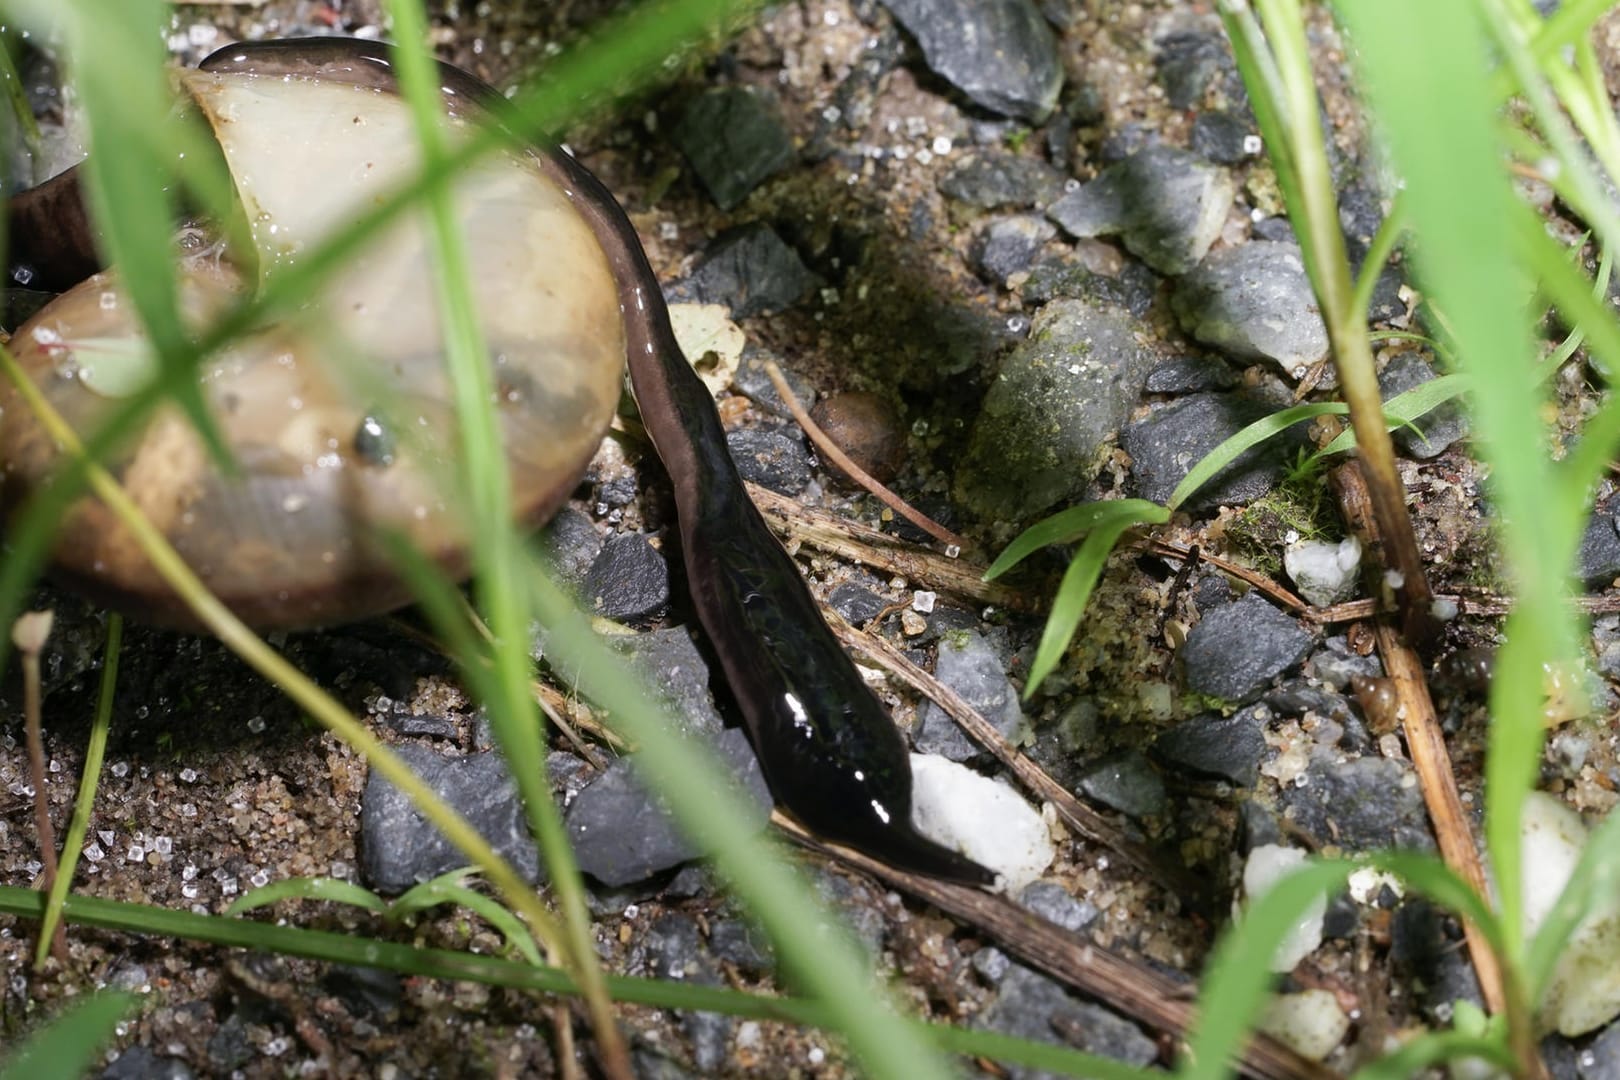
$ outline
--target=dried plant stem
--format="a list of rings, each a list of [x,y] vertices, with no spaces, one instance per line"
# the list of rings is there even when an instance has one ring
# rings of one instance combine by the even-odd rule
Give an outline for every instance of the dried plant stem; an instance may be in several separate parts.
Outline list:
[[[44,892],[54,891],[58,869],[55,839],[49,813],[49,802],[43,745],[41,680],[39,658],[51,629],[54,614],[48,610],[25,613],[14,624],[12,637],[21,659],[24,682],[24,705],[26,737],[38,842],[42,867]],[[52,953],[59,961],[67,962],[68,956],[63,928],[58,924],[52,939]]]
[[[972,546],[967,539],[947,529],[911,506],[855,463],[811,418],[788,385],[779,368],[773,361],[765,361],[764,368],[788,409],[820,452],[857,483],[922,530],[959,552]]]

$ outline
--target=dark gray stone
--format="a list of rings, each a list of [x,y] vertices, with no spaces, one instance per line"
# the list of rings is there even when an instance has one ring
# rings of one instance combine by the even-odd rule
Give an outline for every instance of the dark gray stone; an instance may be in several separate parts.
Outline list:
[[[1131,750],[1113,754],[1087,767],[1080,777],[1079,786],[1086,795],[1134,818],[1157,817],[1166,810],[1167,804],[1165,789],[1161,778],[1141,753]]]
[[[743,974],[756,977],[770,973],[775,967],[774,955],[767,936],[740,917],[722,917],[709,920],[709,947],[717,958],[735,966]]]
[[[722,981],[718,966],[704,946],[700,929],[695,919],[682,911],[660,915],[648,928],[639,946],[643,954],[643,965],[650,977],[668,982],[684,982],[706,986],[718,986]],[[702,1011],[681,1011],[681,1024],[691,1046],[693,1061],[701,1075],[715,1075],[724,1063],[734,1024],[730,1017]]]
[[[1197,105],[1218,75],[1235,67],[1224,37],[1221,33],[1196,30],[1183,30],[1167,34],[1156,41],[1158,77],[1171,107],[1178,110],[1190,109]]]
[[[639,533],[622,533],[608,539],[588,571],[582,589],[585,608],[594,615],[612,619],[630,619],[647,617],[660,612],[668,605],[670,594],[668,565],[662,553],[653,548],[647,536]]]
[[[1073,933],[1078,933],[1094,922],[1100,913],[1096,906],[1086,900],[1077,898],[1057,883],[1037,881],[1027,886],[1018,897],[1020,905],[1053,923]]]
[[[977,631],[963,630],[943,636],[938,647],[935,676],[983,715],[1003,736],[1016,745],[1028,738],[1031,729],[1021,710],[1017,692],[1007,678],[1004,660]],[[936,704],[928,702],[914,734],[914,745],[918,752],[938,754],[959,763],[982,755],[982,751],[962,731],[955,721]]]
[[[1408,768],[1389,759],[1369,756],[1346,761],[1340,752],[1325,748],[1315,750],[1301,782],[1285,787],[1278,797],[1288,820],[1319,846],[1333,844],[1353,853],[1393,847],[1432,850],[1434,846],[1420,788],[1408,780]]]
[[[939,181],[939,190],[953,199],[984,209],[1044,207],[1062,195],[1066,179],[1060,170],[1038,159],[997,150],[989,149],[970,154],[950,169]]]
[[[1290,221],[1284,216],[1279,215],[1261,220],[1251,225],[1251,235],[1258,240],[1293,243],[1297,244],[1297,239]]]
[[[579,587],[601,549],[602,539],[588,515],[571,507],[564,507],[552,520],[540,535],[539,541],[550,568],[560,581],[574,587]]]
[[[1103,170],[1094,180],[1063,196],[1049,207],[1046,214],[1073,236],[1084,238],[1120,233],[1126,247],[1152,268],[1169,276],[1188,272],[1203,258],[1220,232],[1236,191],[1229,173],[1186,151],[1164,146],[1151,146]]]
[[[790,389],[807,410],[813,407],[818,397],[815,387],[783,362],[781,358],[758,346],[750,344],[745,347],[733,378],[735,388],[761,407],[783,418],[791,418],[791,412],[786,406],[765,369],[766,361],[775,361]]]
[[[171,1057],[160,1057],[147,1047],[135,1045],[121,1052],[116,1060],[106,1067],[100,1074],[100,1080],[193,1080],[194,1073],[184,1061]]]
[[[884,0],[884,4],[921,46],[928,67],[977,104],[998,113],[1036,123],[1044,121],[1054,110],[1064,79],[1055,36],[1031,0]]]
[[[394,747],[396,753],[430,789],[460,814],[530,883],[541,880],[540,857],[529,832],[516,786],[501,755],[493,751],[451,757],[422,746],[407,744]],[[416,810],[404,794],[375,769],[368,777],[363,797],[360,824],[360,871],[369,888],[386,896],[401,893],[418,883],[465,865],[468,859]]]
[[[1351,650],[1345,636],[1327,638],[1309,660],[1307,669],[1325,684],[1340,691],[1350,685],[1352,677],[1359,676],[1370,678],[1383,677],[1382,663],[1375,653],[1363,657]]]
[[[1143,1067],[1158,1059],[1158,1045],[1131,1023],[1100,1007],[1075,1000],[1056,982],[1018,964],[1011,962],[999,980],[997,996],[975,1021],[976,1026],[1040,1042],[1065,1043],[1087,1052]],[[1054,1074],[1022,1066],[1008,1066],[1007,1075],[1011,1080],[1046,1080]]]
[[[1598,1034],[1578,1057],[1579,1080],[1620,1080],[1620,1023],[1611,1023]]]
[[[1415,421],[1417,431],[1404,425],[1393,432],[1394,439],[1403,452],[1420,460],[1428,460],[1438,456],[1455,442],[1468,434],[1469,428],[1466,416],[1457,401],[1453,400],[1440,405]],[[1431,365],[1416,353],[1404,353],[1392,358],[1378,378],[1380,389],[1385,401],[1433,380],[1437,376]]]
[[[726,435],[728,450],[743,479],[783,494],[794,495],[804,490],[812,478],[812,469],[809,455],[802,442],[776,430],[747,428],[730,431]]]
[[[1130,456],[1137,492],[1142,498],[1164,503],[1196,464],[1220,444],[1256,420],[1271,414],[1275,410],[1243,394],[1196,394],[1173,402],[1125,428],[1120,443]],[[1185,509],[1196,510],[1221,505],[1242,505],[1264,496],[1284,473],[1297,448],[1307,443],[1303,423],[1244,452],[1186,499]]]
[[[1182,394],[1223,390],[1229,390],[1239,383],[1238,375],[1224,361],[1212,356],[1184,356],[1167,361],[1157,366],[1148,374],[1144,387],[1144,392],[1158,394]]]
[[[844,582],[834,587],[828,595],[828,604],[851,625],[863,627],[889,606],[889,602],[867,588],[848,582]]]
[[[1264,600],[1252,595],[1206,612],[1189,633],[1180,653],[1189,691],[1241,705],[1259,696],[1276,676],[1299,663],[1310,650],[1312,639],[1296,620],[1278,611]]]
[[[1033,215],[1013,215],[992,220],[982,230],[974,243],[971,256],[976,266],[987,279],[1005,286],[1011,276],[1028,269],[1043,246],[1055,236],[1056,230],[1048,221]]]
[[[1152,305],[1161,279],[1147,267],[1133,260],[1127,262],[1117,276],[1095,273],[1071,255],[1045,260],[1035,266],[1019,289],[1023,299],[1032,304],[1042,304],[1059,297],[1094,300],[1124,308],[1137,318],[1145,315]]]
[[[1235,356],[1273,360],[1288,376],[1296,379],[1328,353],[1327,333],[1297,245],[1265,241],[1252,242],[1212,253],[1177,283],[1170,302],[1183,328],[1195,338]]]
[[[795,158],[794,148],[775,103],[753,88],[725,87],[705,92],[688,103],[672,135],[717,206],[726,211],[736,206],[765,179],[791,165]]]
[[[1170,728],[1158,737],[1153,746],[1154,753],[1163,760],[1177,767],[1197,774],[1224,779],[1243,787],[1252,787],[1258,781],[1260,765],[1267,753],[1263,725],[1250,708],[1227,716],[1212,712],[1199,715]]]
[[[711,243],[688,277],[666,289],[666,298],[672,302],[693,302],[725,305],[737,319],[784,310],[799,301],[812,287],[816,280],[797,254],[768,224],[755,222],[724,232]]]
[[[707,738],[717,737],[725,722],[715,707],[710,689],[710,673],[703,655],[685,628],[676,627],[614,639],[614,647],[624,654],[631,668],[666,708],[666,714],[685,734]]]
[[[1250,122],[1238,114],[1223,110],[1212,110],[1199,113],[1193,120],[1188,143],[1193,152],[1217,164],[1234,165],[1249,159],[1258,153],[1250,139],[1256,135]]]
[[[1620,575],[1620,520],[1609,510],[1596,510],[1589,519],[1582,536],[1577,559],[1577,577],[1590,588],[1606,586]]]
[[[1020,521],[1080,492],[1091,475],[1104,440],[1117,431],[1138,395],[1152,356],[1137,340],[1137,326],[1124,311],[1077,300],[1055,300],[1040,310],[1028,338],[1008,356],[985,398],[956,478],[955,497],[981,517]]]
[[[399,973],[376,968],[351,965],[333,965],[319,981],[323,990],[341,1000],[352,1015],[391,1018],[397,1016],[404,998],[404,979]]]
[[[679,830],[662,799],[650,792],[635,772],[635,754],[615,760],[599,778],[579,793],[565,812],[565,825],[581,870],[604,884],[616,887],[638,882],[697,856],[702,848]],[[773,803],[751,748],[740,729],[727,729],[709,742],[719,761],[749,803],[752,827],[764,828]]]

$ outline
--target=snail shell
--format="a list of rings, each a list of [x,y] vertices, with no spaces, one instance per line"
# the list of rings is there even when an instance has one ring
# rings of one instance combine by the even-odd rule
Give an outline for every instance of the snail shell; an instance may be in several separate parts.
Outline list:
[[[325,282],[314,301],[205,359],[198,378],[238,469],[222,474],[180,411],[166,404],[105,463],[211,590],[248,623],[264,628],[293,628],[344,621],[396,608],[410,596],[377,544],[378,529],[395,530],[457,577],[466,571],[467,514],[455,500],[450,461],[457,445],[426,224],[416,211],[401,216]],[[496,391],[517,521],[534,526],[548,518],[577,482],[607,426],[620,394],[626,343],[615,277],[590,227],[532,155],[506,152],[466,171],[451,185]],[[193,71],[180,76],[185,96],[210,124],[229,170],[251,235],[255,266],[236,266],[221,245],[195,233],[179,247],[182,317],[199,330],[414,175],[421,161],[412,118],[399,96],[379,87],[301,77]],[[77,431],[90,432],[157,367],[115,271],[97,275],[60,296],[17,331],[12,346],[29,376]],[[55,573],[77,589],[146,621],[189,627],[191,618],[140,553],[129,533],[99,500],[84,496],[61,521],[52,553]],[[0,396],[0,507],[8,512],[63,464],[59,451],[9,386]],[[464,133],[476,106],[460,98],[451,131]]]

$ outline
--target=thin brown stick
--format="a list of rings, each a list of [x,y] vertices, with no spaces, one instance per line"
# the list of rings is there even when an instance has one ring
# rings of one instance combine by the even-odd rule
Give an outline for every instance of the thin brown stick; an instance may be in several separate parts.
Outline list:
[[[54,886],[58,870],[56,843],[49,813],[49,799],[43,746],[41,677],[39,658],[52,627],[53,613],[47,610],[24,613],[14,623],[12,637],[21,659],[24,681],[24,704],[26,739],[40,857],[43,870],[43,890],[48,894]],[[52,954],[64,964],[68,959],[64,928],[58,923],[52,942]]]
[[[795,823],[778,813],[771,820],[801,844],[915,896],[990,937],[1021,961],[1148,1026],[1177,1035],[1187,1031],[1194,1017],[1191,985],[1179,983],[1145,964],[1128,960],[997,895],[900,871],[853,851],[814,839]],[[1336,1074],[1266,1036],[1256,1034],[1245,1049],[1238,1065],[1248,1075],[1266,1080],[1336,1080]]]
[[[1001,761],[1035,797],[1050,803],[1067,824],[1083,836],[1108,849],[1178,897],[1189,908],[1207,913],[1213,904],[1205,889],[1185,868],[1167,862],[1142,843],[1134,840],[1103,816],[1079,800],[1034,762],[1011,745],[998,730],[967,702],[880,637],[862,632],[829,610],[828,623],[844,644],[877,660],[945,710],[975,742]]]
[[[1444,862],[1482,897],[1489,897],[1486,877],[1456,783],[1449,756],[1428,689],[1422,662],[1394,624],[1381,620],[1375,625],[1380,657],[1396,692],[1397,711]],[[1358,465],[1353,461],[1334,472],[1333,479],[1347,524],[1375,547],[1380,523],[1372,511],[1372,501]],[[1508,1005],[1503,973],[1482,932],[1465,920],[1464,927],[1471,957],[1485,1000],[1492,1012],[1501,1014]]]
[[[1309,604],[1273,579],[1252,569],[1211,554],[1200,546],[1197,551],[1199,561],[1212,566],[1260,591],[1288,610],[1308,616],[1312,610]],[[1191,557],[1194,549],[1181,545],[1146,537],[1135,542],[1138,549],[1170,558],[1185,560]]]
[[[1020,613],[1037,614],[1045,611],[1050,599],[981,579],[986,567],[941,555],[846,518],[809,508],[770,490],[750,483],[746,485],[749,495],[768,522],[779,533],[833,555],[917,582],[925,582],[935,589]]]
[[[858,466],[811,418],[789,386],[775,362],[768,360],[764,362],[764,369],[790,412],[820,452],[853,480],[915,525],[955,550],[948,553],[953,555],[971,547],[970,541],[939,524],[912,507],[891,490]]]

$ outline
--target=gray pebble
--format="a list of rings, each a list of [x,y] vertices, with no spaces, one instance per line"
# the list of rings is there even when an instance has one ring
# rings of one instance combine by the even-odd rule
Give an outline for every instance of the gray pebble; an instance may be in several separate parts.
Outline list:
[[[869,589],[849,582],[844,582],[834,587],[828,594],[828,602],[837,613],[853,626],[863,627],[889,606],[889,602]]]
[[[1144,387],[1145,392],[1155,394],[1182,394],[1233,389],[1239,382],[1238,376],[1224,361],[1212,356],[1186,356],[1175,358],[1158,365],[1148,374]]]
[[[1235,69],[1225,37],[1221,33],[1198,30],[1179,30],[1162,36],[1156,41],[1158,77],[1172,108],[1179,110],[1190,109],[1197,105],[1218,75]]]
[[[1140,819],[1161,815],[1167,808],[1165,788],[1157,772],[1141,753],[1131,750],[1113,754],[1087,767],[1080,777],[1079,786],[1086,795],[1131,817]]]
[[[1134,259],[1127,261],[1118,275],[1100,274],[1088,268],[1075,257],[1067,256],[1047,259],[1035,265],[1019,288],[1020,295],[1030,304],[1042,304],[1059,297],[1094,300],[1124,308],[1137,318],[1145,315],[1153,304],[1161,279],[1147,267]]]
[[[1070,234],[1082,238],[1120,233],[1126,247],[1156,271],[1169,275],[1185,274],[1203,258],[1220,232],[1236,191],[1229,173],[1186,151],[1164,146],[1151,146],[1103,170],[1095,179],[1064,196],[1048,208],[1047,214]]]
[[[1017,521],[1046,509],[1080,491],[1091,474],[1103,442],[1118,429],[1136,398],[1152,358],[1136,337],[1137,326],[1124,311],[1076,300],[1057,300],[1045,306],[1037,316],[1029,337],[1008,356],[985,398],[956,478],[955,495],[962,504],[981,517]]]
[[[1173,402],[1125,428],[1120,443],[1131,458],[1136,491],[1142,498],[1165,503],[1194,466],[1224,441],[1275,410],[1245,394],[1196,394]],[[1297,448],[1305,445],[1305,424],[1300,424],[1245,451],[1190,496],[1184,504],[1188,510],[1249,503],[1264,496],[1283,475]]]
[[[746,428],[728,432],[726,436],[728,450],[743,479],[783,494],[794,495],[804,490],[813,477],[809,454],[801,441],[790,437],[777,430]]]
[[[1577,577],[1590,588],[1604,587],[1620,575],[1620,521],[1610,510],[1597,510],[1591,515],[1583,532],[1577,558]]]
[[[884,4],[917,40],[931,69],[977,104],[998,113],[1036,123],[1044,121],[1055,108],[1064,77],[1055,37],[1032,0],[884,0]]]
[[[1028,269],[1044,244],[1055,236],[1056,229],[1045,219],[1032,215],[1012,215],[991,220],[982,230],[974,242],[971,254],[972,260],[987,280],[1003,285],[1014,275]]]
[[[1029,738],[1030,727],[1020,707],[1017,691],[1007,678],[1004,661],[975,630],[962,630],[942,637],[938,646],[935,676],[983,715],[1003,736],[1016,745]],[[964,762],[980,756],[983,752],[963,732],[956,722],[937,705],[929,701],[912,739],[918,752],[939,754],[953,761]]]
[[[561,582],[576,588],[582,584],[589,569],[602,549],[602,539],[588,515],[571,507],[564,507],[551,521],[538,538],[549,567]]]
[[[1620,1080],[1620,1023],[1611,1023],[1598,1034],[1578,1057],[1579,1080]]]
[[[1428,460],[1438,456],[1469,432],[1468,421],[1458,402],[1454,400],[1440,405],[1415,421],[1416,431],[1404,425],[1391,434],[1403,452],[1420,460]],[[1403,353],[1391,359],[1379,377],[1379,387],[1385,401],[1433,380],[1437,376],[1431,365],[1416,353]]]
[[[192,1080],[195,1074],[184,1061],[173,1057],[160,1057],[146,1046],[134,1045],[121,1052],[116,1059],[100,1073],[100,1080]]]
[[[706,91],[688,103],[674,129],[673,137],[716,204],[725,211],[733,208],[767,178],[792,164],[795,158],[792,141],[782,121],[776,103],[752,88],[728,87]]]
[[[1216,713],[1205,713],[1182,722],[1161,734],[1152,746],[1155,755],[1170,764],[1196,774],[1224,779],[1243,787],[1253,787],[1258,781],[1260,765],[1267,753],[1263,725],[1250,708],[1226,716]]]
[[[1253,157],[1257,152],[1258,142],[1252,123],[1235,113],[1223,110],[1210,110],[1198,114],[1193,121],[1189,138],[1190,148],[1196,153],[1217,164],[1234,165]]]
[[[1328,353],[1327,334],[1297,245],[1265,241],[1252,242],[1212,253],[1177,283],[1171,302],[1183,328],[1195,338],[1235,356],[1273,360],[1286,375],[1296,379]]]
[[[661,798],[651,793],[636,774],[633,755],[615,760],[602,775],[577,795],[565,813],[565,825],[581,870],[608,886],[626,886],[695,857],[701,850],[676,825]],[[742,731],[727,728],[710,743],[723,769],[740,785],[751,809],[751,825],[763,829],[773,804],[754,755]]]
[[[1313,752],[1309,766],[1298,782],[1284,788],[1278,798],[1289,821],[1316,845],[1337,845],[1351,854],[1385,848],[1434,849],[1427,813],[1418,784],[1407,782],[1408,768],[1389,759],[1369,756],[1345,761],[1341,752],[1321,747]]]
[[[587,573],[582,589],[585,609],[598,616],[618,620],[648,617],[660,612],[668,605],[670,594],[668,565],[662,553],[653,548],[647,536],[639,533],[622,533],[608,539]]]
[[[394,747],[396,753],[426,785],[470,823],[528,882],[540,881],[541,866],[514,783],[502,757],[494,751],[451,757],[422,746],[408,744]],[[366,779],[360,819],[360,871],[369,888],[384,895],[398,894],[421,882],[466,864],[466,857],[417,811],[404,794],[375,769]]]
[[[971,153],[949,170],[939,181],[940,190],[950,198],[984,209],[1043,207],[1062,195],[1066,178],[1061,171],[1038,159],[991,149]]]
[[[1189,691],[1239,705],[1258,697],[1275,677],[1301,661],[1310,649],[1312,638],[1294,619],[1278,611],[1264,600],[1252,595],[1206,612],[1189,633],[1180,653]]]
[[[1061,886],[1053,882],[1036,881],[1027,886],[1018,897],[1020,905],[1072,933],[1078,933],[1093,923],[1101,912],[1088,900],[1076,898]]]
[[[755,222],[724,232],[709,245],[689,276],[664,290],[668,301],[719,304],[727,307],[735,319],[781,311],[800,301],[816,282],[796,252],[769,225]]]
[[[1060,1042],[1057,1030],[1060,1026],[1080,1050],[1143,1067],[1158,1059],[1158,1045],[1131,1023],[1101,1007],[1078,1001],[1067,994],[1060,984],[1016,963],[1010,963],[998,984],[998,995],[976,1020],[976,1026],[1041,1042]],[[1035,1080],[1052,1075],[1026,1066],[1008,1066],[1007,1075],[1012,1080]]]

